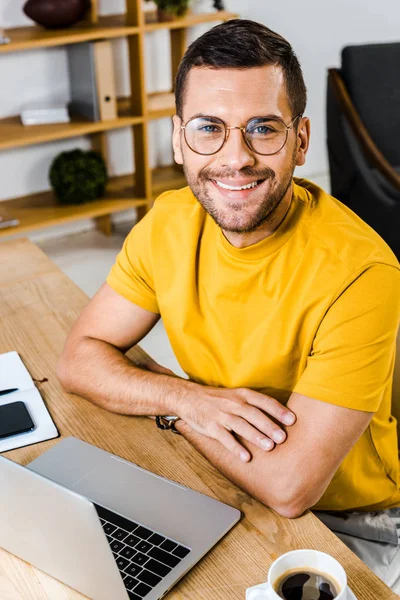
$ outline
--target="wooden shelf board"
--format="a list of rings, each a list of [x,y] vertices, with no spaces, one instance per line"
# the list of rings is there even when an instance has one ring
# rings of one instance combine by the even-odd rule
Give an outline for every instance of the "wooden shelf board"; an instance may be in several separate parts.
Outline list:
[[[12,28],[6,29],[4,33],[11,40],[9,44],[0,45],[0,53],[4,53],[44,47],[49,47],[82,42],[91,40],[120,37],[135,34],[139,32],[139,27],[126,24],[126,15],[109,15],[107,16],[100,16],[98,23],[94,24],[83,21],[72,27],[61,29],[45,29],[36,25]]]
[[[161,22],[151,22],[144,25],[145,32],[155,31],[161,29],[177,29],[194,26],[202,23],[218,21],[226,21],[230,19],[237,18],[237,14],[232,13],[225,11],[215,11],[208,13],[197,13],[199,14],[190,13],[180,18],[174,19],[173,21]]]
[[[142,118],[151,120],[171,116],[175,114],[175,97],[173,92],[155,92],[157,93],[148,94],[147,101],[148,111],[147,116]],[[121,116],[128,117],[131,113],[131,102],[130,97],[120,97],[117,99],[118,113]],[[141,117],[136,117],[139,121]]]
[[[4,33],[11,40],[9,44],[0,45],[0,53],[5,53],[45,47],[51,47],[99,39],[120,37],[137,34],[142,28],[127,24],[125,14],[115,15],[99,16],[99,21],[95,24],[83,21],[72,27],[61,29],[46,29],[37,25],[12,28],[6,29]],[[163,29],[176,29],[188,27],[207,22],[224,21],[237,17],[236,14],[225,11],[216,11],[208,13],[189,14],[184,17],[167,22],[152,22],[144,24],[143,31],[148,32]]]
[[[187,186],[187,182],[181,167],[173,164],[172,166],[160,167],[152,171],[152,193],[153,199],[165,191],[177,189]]]
[[[22,125],[19,115],[0,120],[0,150],[30,145],[95,133],[112,129],[128,127],[143,121],[143,117],[124,116],[120,116],[116,119],[96,122],[85,120],[81,117],[72,117],[71,123],[64,123],[45,125],[32,125],[26,126]]]
[[[44,192],[1,202],[0,209],[3,205],[9,216],[20,220],[20,225],[0,230],[0,237],[18,234],[33,230],[88,218],[96,217],[133,208],[147,205],[146,198],[135,198],[134,181],[134,175],[125,175],[110,178],[105,197],[83,205],[59,205],[52,192]],[[166,190],[179,188],[184,186],[186,181],[182,171],[176,166],[156,168],[153,172],[153,185],[152,194],[154,198]]]
[[[146,198],[134,198],[133,180],[131,175],[112,178],[109,182],[106,195],[101,199],[82,205],[62,205],[57,202],[52,192],[44,192],[10,200],[4,202],[4,206],[9,215],[20,220],[20,225],[4,229],[0,229],[0,236],[12,235],[82,219],[95,217],[117,212],[140,206],[147,206]]]
[[[148,94],[148,119],[157,119],[174,115],[175,113],[175,97],[173,92],[160,92],[156,93]]]
[[[175,101],[173,92],[156,92],[148,95],[148,112],[146,116],[140,117],[130,117],[132,112],[131,105],[131,101],[130,97],[121,97],[117,98],[118,114],[122,117],[128,117],[134,119],[139,122],[149,119],[156,119],[175,114]]]

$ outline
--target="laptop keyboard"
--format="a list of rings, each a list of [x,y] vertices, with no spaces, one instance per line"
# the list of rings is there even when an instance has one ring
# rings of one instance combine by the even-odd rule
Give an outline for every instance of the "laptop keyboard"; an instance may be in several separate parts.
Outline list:
[[[95,504],[102,526],[122,577],[130,600],[140,600],[146,597],[155,586],[175,567],[179,564],[181,560],[189,554],[190,549],[151,530]]]

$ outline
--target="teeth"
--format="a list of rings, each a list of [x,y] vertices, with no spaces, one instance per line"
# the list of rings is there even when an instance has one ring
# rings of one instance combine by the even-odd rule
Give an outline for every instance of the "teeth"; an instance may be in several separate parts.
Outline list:
[[[221,182],[216,180],[216,184],[221,188],[233,191],[239,191],[253,188],[257,186],[259,182],[255,181],[247,185],[238,187],[230,186]]]

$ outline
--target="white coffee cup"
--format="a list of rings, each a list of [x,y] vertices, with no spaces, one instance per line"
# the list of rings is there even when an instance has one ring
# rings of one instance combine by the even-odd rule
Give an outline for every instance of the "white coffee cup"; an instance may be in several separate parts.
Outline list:
[[[339,562],[331,556],[325,553],[319,551],[308,549],[302,549],[289,552],[284,554],[274,561],[269,570],[267,582],[263,584],[246,589],[246,600],[283,600],[272,587],[274,583],[287,572],[295,569],[304,570],[310,569],[328,575],[338,586],[340,591],[334,600],[350,600],[347,584],[347,577],[345,571]]]

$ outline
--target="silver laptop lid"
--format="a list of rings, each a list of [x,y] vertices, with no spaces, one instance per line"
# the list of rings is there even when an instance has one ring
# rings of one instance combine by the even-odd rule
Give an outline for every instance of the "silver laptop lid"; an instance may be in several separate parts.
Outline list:
[[[240,519],[240,511],[206,495],[155,474],[108,452],[74,437],[69,437],[62,440],[28,465],[29,468],[88,498],[92,501],[179,543],[190,548],[192,553],[183,561],[182,567],[186,567],[189,560],[192,566]]]
[[[28,465],[29,469],[70,489],[118,515],[147,528],[160,536],[190,550],[159,582],[150,584],[155,586],[146,593],[145,600],[157,600],[165,595],[218,541],[240,518],[240,511],[219,501],[179,484],[159,476],[123,459],[76,438],[70,437],[62,440]],[[158,550],[154,546],[142,551],[168,565],[170,561],[158,556]],[[140,573],[137,578],[148,583],[147,562],[141,565],[145,573]],[[120,600],[116,592],[107,599]],[[136,597],[134,586],[132,597]],[[132,531],[123,525],[117,525],[121,527]],[[92,595],[96,600],[101,597]],[[131,559],[136,562],[136,556]]]
[[[34,472],[0,456],[0,547],[30,563],[59,580],[95,600],[128,600],[128,595],[108,544],[95,509],[90,501]]]
[[[191,550],[146,596],[144,600],[156,600],[160,598],[203,557],[240,518],[240,511],[219,501],[172,481],[168,480],[108,452],[73,437],[67,437],[29,464],[29,468],[88,498],[95,503]],[[149,550],[147,554],[152,555],[153,550]]]

